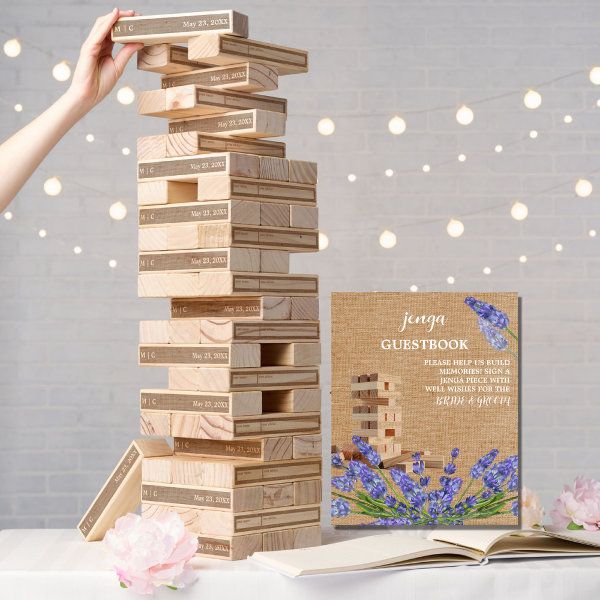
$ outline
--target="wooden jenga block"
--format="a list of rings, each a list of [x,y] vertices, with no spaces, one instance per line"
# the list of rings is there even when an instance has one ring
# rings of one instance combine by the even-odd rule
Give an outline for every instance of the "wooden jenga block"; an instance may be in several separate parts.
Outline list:
[[[317,183],[317,163],[313,162],[296,160],[289,160],[289,181],[298,183],[315,184]]]
[[[96,497],[79,522],[78,527],[86,541],[102,540],[108,530],[112,528],[119,517],[136,510],[140,503],[141,466],[143,457],[171,455],[172,451],[169,445],[164,440],[138,439],[132,442],[104,484]]]
[[[270,157],[285,157],[285,143],[256,139],[233,139],[216,135],[209,135],[197,132],[166,133],[165,154],[161,156],[153,156],[147,158],[156,158],[185,156],[221,152],[230,152],[245,153]]]
[[[201,330],[202,321],[198,319],[178,319],[180,320],[140,321],[139,338],[140,344],[203,344]]]
[[[302,435],[294,436],[293,441],[293,458],[305,458],[321,456],[322,452],[322,438],[320,434],[313,434],[309,435]]]
[[[142,115],[176,119],[227,113],[232,111],[255,109],[285,114],[287,110],[287,104],[285,99],[270,96],[249,94],[244,92],[238,92],[194,85],[183,85],[164,89],[144,91],[139,94],[137,105],[138,113]]]
[[[369,381],[373,382],[377,381],[378,382],[385,382],[397,384],[402,384],[402,378],[397,375],[393,375],[378,373],[372,373],[368,375]]]
[[[162,366],[183,365],[208,366],[222,367],[227,366],[234,368],[255,367],[260,366],[261,359],[260,352],[261,344],[225,344],[214,345],[208,344],[188,345],[165,344],[161,345],[139,345],[139,365],[146,365]]]
[[[176,454],[189,454],[214,457],[229,458],[267,462],[274,461],[288,460],[293,458],[292,453],[293,436],[288,436],[243,440],[233,440],[229,441],[186,438],[174,438],[174,450]]]
[[[233,318],[237,320],[285,320],[290,319],[292,299],[288,297],[277,297],[261,296],[263,297],[237,298],[223,298],[205,299],[201,298],[191,299],[171,299],[171,319],[204,318],[208,319],[215,318]]]
[[[288,414],[282,413],[264,414],[260,416],[242,417],[235,417],[224,415],[193,413],[174,413],[170,416],[170,432],[163,435],[170,435],[174,437],[184,438],[224,440],[249,439],[257,436],[272,437],[290,433],[312,433],[320,431],[320,415],[316,413]]]
[[[251,110],[235,111],[230,110],[225,113],[212,116],[194,117],[172,120],[168,123],[167,156],[175,156],[177,152],[181,152],[180,147],[185,144],[185,148],[190,144],[189,137],[179,137],[186,133],[190,134],[199,133],[228,138],[230,143],[246,141],[238,138],[247,138],[256,139],[281,136],[285,135],[286,119],[285,113],[264,110],[252,109]],[[283,158],[285,154],[285,147],[283,143],[273,142],[264,142],[256,147],[263,148],[278,148],[278,152],[253,152],[257,154],[269,154]],[[203,150],[198,154],[207,152],[207,141],[201,147],[198,139],[197,144]],[[241,146],[240,150],[231,149],[231,151],[247,152],[247,146]],[[280,157],[282,148],[284,152]]]
[[[137,192],[138,205],[142,206],[168,204],[190,202],[196,200],[197,192],[197,184],[177,181],[156,180],[152,181],[138,183]]]
[[[155,390],[148,389],[140,391],[140,409],[145,410],[182,413],[189,412],[193,413],[197,412],[230,415],[234,417],[248,415],[259,415],[263,412],[261,391],[257,391],[222,393],[211,393],[162,390]]]
[[[291,311],[292,319],[305,320],[318,320],[319,316],[319,298],[303,297],[293,297],[292,302]]]
[[[198,548],[196,556],[210,558],[216,558],[228,560],[244,560],[263,547],[262,534],[250,534],[252,535],[232,536],[212,536],[198,535]]]
[[[289,228],[290,224],[290,205],[286,204],[270,203],[261,203],[260,210],[260,224],[264,226],[285,227]]]
[[[350,387],[351,391],[371,391],[392,392],[396,392],[396,384],[385,381],[370,381],[361,381],[357,383],[351,383]]]
[[[268,463],[252,462],[245,460],[188,455],[183,454],[162,458],[153,458],[143,459],[142,468],[144,481],[198,486],[202,485],[231,488],[280,482],[296,482],[320,478],[322,473],[322,462],[320,457],[298,460],[272,461]]]
[[[373,422],[366,422],[363,427],[360,426],[353,430],[353,434],[366,439],[368,438],[369,443],[383,443],[389,441],[390,443],[395,442],[401,442],[401,426],[398,424],[388,425],[390,424],[380,424],[380,426]]]
[[[270,321],[266,322],[260,321],[253,322],[245,321],[237,321],[221,319],[205,319],[200,321],[201,343],[227,343],[250,342],[260,342],[261,344],[277,342],[318,341],[319,337],[319,322]]]
[[[208,68],[212,66],[200,61],[190,60],[187,55],[187,47],[164,43],[146,46],[137,52],[137,68],[141,70],[167,74],[181,73],[196,69]]]
[[[322,479],[312,479],[314,480],[309,480],[294,482],[293,487],[293,495],[294,505],[298,506],[301,505],[319,504],[322,499]]]
[[[321,389],[302,389],[271,391],[266,391],[262,392],[262,397],[263,411],[268,412],[285,412],[289,413],[296,412],[318,412],[321,408]]]
[[[289,273],[290,268],[289,265],[289,252],[286,250],[276,250],[268,249],[270,250],[260,249],[260,271],[267,273]]]
[[[320,343],[310,342],[302,342],[300,343],[280,343],[265,344],[261,346],[261,364],[264,366],[303,366],[320,365],[321,353]]]
[[[158,159],[167,157],[167,136],[164,134],[155,135],[145,136],[137,138],[137,151],[136,156],[138,161]],[[195,152],[192,154],[197,154],[200,152]]]
[[[149,436],[171,436],[171,417],[169,413],[150,411],[142,411],[140,417],[140,433]]]
[[[256,178],[256,176],[242,173],[238,174],[233,172],[229,174],[216,172],[202,177],[198,182],[198,200],[259,200],[263,202],[272,202],[276,203],[306,205],[315,211],[316,197],[316,187],[312,184],[305,184]],[[309,219],[298,212],[296,221]],[[315,229],[317,225],[306,227]],[[256,172],[254,164],[251,171]],[[260,164],[260,157],[255,158]],[[295,227],[304,227],[299,224]]]
[[[211,223],[229,222],[243,224],[260,225],[260,204],[256,202],[238,201],[228,201],[199,203],[195,201],[191,203],[186,203],[175,206],[154,206],[146,208],[140,208],[138,220],[140,227],[148,227],[168,224]],[[144,185],[151,185],[155,183],[177,183],[175,182],[152,182]]]
[[[290,214],[289,225],[292,227],[315,229],[318,227],[318,210],[316,207],[293,205],[290,205]]]
[[[287,159],[274,157],[261,156],[259,160],[259,178],[261,179],[282,181],[286,182],[289,181],[289,161]]]
[[[273,551],[297,549],[306,548],[321,545],[321,527],[315,525],[311,526],[280,530],[264,533],[262,535],[263,544],[262,551]]]
[[[150,228],[143,228],[138,231],[138,250],[141,252],[147,251],[168,250],[167,229],[163,227],[152,227]]]
[[[294,388],[315,387],[319,386],[319,369],[315,367],[270,367],[235,369],[230,368],[172,367],[169,370],[169,389],[174,390],[202,391],[211,392],[215,391],[222,392],[253,390],[266,390],[273,389],[286,390]]]
[[[362,421],[393,423],[402,423],[402,413],[401,409],[378,405],[370,405],[360,405],[352,407],[352,419]]]
[[[306,72],[308,68],[308,53],[305,51],[282,46],[215,33],[210,33],[189,40],[188,49],[188,58],[210,64],[217,65],[225,65],[234,64],[242,60],[255,60],[273,67],[281,75]]]
[[[228,174],[245,177],[256,178],[259,172],[259,156],[237,153],[216,153],[182,157],[170,158],[158,160],[138,162],[138,182],[143,182],[159,180],[182,181],[197,184],[198,179],[214,174]],[[185,201],[191,201],[187,196]],[[206,198],[211,200],[220,198]]]
[[[111,37],[113,42],[128,43],[140,42],[145,44],[185,41],[192,37],[208,33],[224,33],[245,38],[248,34],[248,17],[235,11],[230,10],[218,11],[142,16],[122,17],[116,21],[112,28]]]
[[[236,90],[246,92],[260,92],[276,90],[278,86],[278,76],[276,71],[267,65],[256,62],[243,62],[239,64],[189,71],[183,74],[168,75],[161,77],[161,87],[165,89],[185,85],[196,85],[207,87]]]

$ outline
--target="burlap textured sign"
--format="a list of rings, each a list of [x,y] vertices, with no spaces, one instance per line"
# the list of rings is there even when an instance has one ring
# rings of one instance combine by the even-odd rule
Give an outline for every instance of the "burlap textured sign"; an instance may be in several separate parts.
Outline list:
[[[332,522],[337,526],[366,524],[384,526],[518,526],[519,452],[519,304],[517,293],[373,293],[333,293],[332,302]]]

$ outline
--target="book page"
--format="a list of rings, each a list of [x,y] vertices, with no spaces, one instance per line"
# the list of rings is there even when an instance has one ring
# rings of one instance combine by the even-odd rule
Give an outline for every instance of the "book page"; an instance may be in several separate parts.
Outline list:
[[[426,539],[443,542],[476,550],[483,554],[487,554],[491,547],[503,537],[512,535],[520,532],[512,530],[486,529],[480,530],[435,530],[428,535]]]

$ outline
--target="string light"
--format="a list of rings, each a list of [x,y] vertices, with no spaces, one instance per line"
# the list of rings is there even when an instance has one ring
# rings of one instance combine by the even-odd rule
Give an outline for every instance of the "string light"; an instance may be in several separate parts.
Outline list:
[[[79,246],[74,246],[73,250],[74,254],[79,255],[82,253],[82,248]]]
[[[85,136],[86,141],[89,142],[89,143],[94,142],[95,138],[93,134],[89,133]]]
[[[118,102],[124,105],[128,105],[134,102],[135,98],[135,93],[133,89],[129,86],[122,86],[117,92],[117,98]]]
[[[466,160],[466,155],[461,153],[461,154],[458,155],[458,161],[461,162],[465,162]]]
[[[431,171],[431,166],[428,164],[424,164],[422,167],[422,171],[426,173],[427,173]]]
[[[13,216],[12,212],[8,211],[6,211],[3,216],[4,216],[4,219],[8,221],[12,220]]]
[[[510,211],[512,218],[518,221],[521,221],[527,218],[528,214],[528,209],[527,205],[521,202],[517,201],[512,206]]]
[[[600,67],[596,66],[590,70],[589,75],[589,81],[595,85],[600,85]]]
[[[471,124],[474,119],[474,115],[472,110],[468,106],[464,105],[457,110],[456,115],[456,119],[458,123],[465,126]]]
[[[14,108],[15,112],[22,112],[23,110],[23,105],[19,103],[18,103],[14,105]]]
[[[448,284],[453,285],[455,282],[455,278],[452,276],[448,276],[446,280]]]
[[[382,247],[386,249],[391,249],[396,245],[397,241],[397,236],[392,232],[388,230],[384,230],[379,237],[379,242]]]
[[[563,245],[561,243],[557,243],[554,248],[557,252],[562,252],[563,250]]]
[[[390,132],[394,135],[400,135],[406,131],[406,123],[404,119],[396,115],[389,120],[388,124],[388,128]]]
[[[566,124],[570,124],[573,122],[573,118],[572,115],[568,114],[563,117],[563,122]]]
[[[490,275],[491,273],[491,268],[488,266],[487,266],[483,268],[483,273],[486,275]]]
[[[588,233],[589,237],[593,237],[592,238],[596,237],[597,233],[595,229],[590,229]]]
[[[357,180],[357,176],[354,174],[352,173],[347,176],[348,181],[352,183],[356,181]]]
[[[57,81],[61,82],[65,82],[70,78],[71,74],[71,69],[67,62],[63,60],[55,65],[52,70],[52,75]]]
[[[324,233],[323,232],[319,232],[318,237],[318,244],[319,250],[325,250],[329,245],[329,240],[328,236]]]
[[[317,129],[320,134],[324,136],[328,136],[333,134],[335,130],[335,124],[333,120],[327,117],[323,117],[325,118],[320,119],[317,125]]]
[[[4,43],[3,48],[5,55],[11,58],[14,58],[20,55],[22,48],[20,41],[16,37],[8,40]]]
[[[109,214],[111,218],[118,221],[122,220],[126,217],[127,213],[127,207],[121,201],[117,201],[110,206],[109,210]]]
[[[536,139],[538,136],[538,131],[536,130],[531,130],[529,133],[529,137],[532,139]]]
[[[130,148],[128,147],[123,147],[121,151],[124,156],[129,156],[131,152]]]
[[[391,177],[395,174],[394,173],[393,169],[389,168],[385,170],[385,174],[387,177]]]
[[[418,290],[418,286],[414,284],[409,287],[411,288],[409,288],[411,292],[417,292]]]
[[[38,236],[41,238],[45,238],[47,235],[47,231],[44,229],[40,229],[38,232]]]
[[[108,266],[111,268],[116,268],[117,264],[117,261],[114,259],[110,259],[108,262]]]
[[[446,228],[447,232],[450,237],[457,238],[461,236],[464,232],[464,224],[459,220],[455,219],[451,219],[448,223]]]
[[[526,263],[527,261],[527,256],[525,255],[521,255],[519,258],[519,262],[522,263]]]
[[[47,179],[44,183],[43,188],[45,193],[50,196],[56,196],[60,194],[62,190],[62,184],[59,178],[54,176]]]
[[[530,89],[525,93],[523,98],[523,102],[526,108],[533,110],[538,108],[542,103],[542,97],[540,93],[534,90]]]
[[[588,180],[583,178],[576,181],[575,190],[576,195],[583,198],[590,196],[593,190],[592,183]]]
[[[494,151],[497,153],[501,153],[503,150],[503,146],[501,144],[497,144],[494,148]]]

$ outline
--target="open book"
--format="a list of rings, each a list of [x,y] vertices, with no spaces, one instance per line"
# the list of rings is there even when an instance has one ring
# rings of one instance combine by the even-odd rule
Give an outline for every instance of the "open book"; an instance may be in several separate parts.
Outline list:
[[[600,556],[600,533],[581,531],[569,531],[547,528],[543,530],[435,530],[425,538],[409,536],[401,532],[392,532],[309,548],[295,550],[254,553],[250,559],[292,577],[385,568],[408,569],[432,567],[486,564],[489,559],[529,558],[579,556]]]

